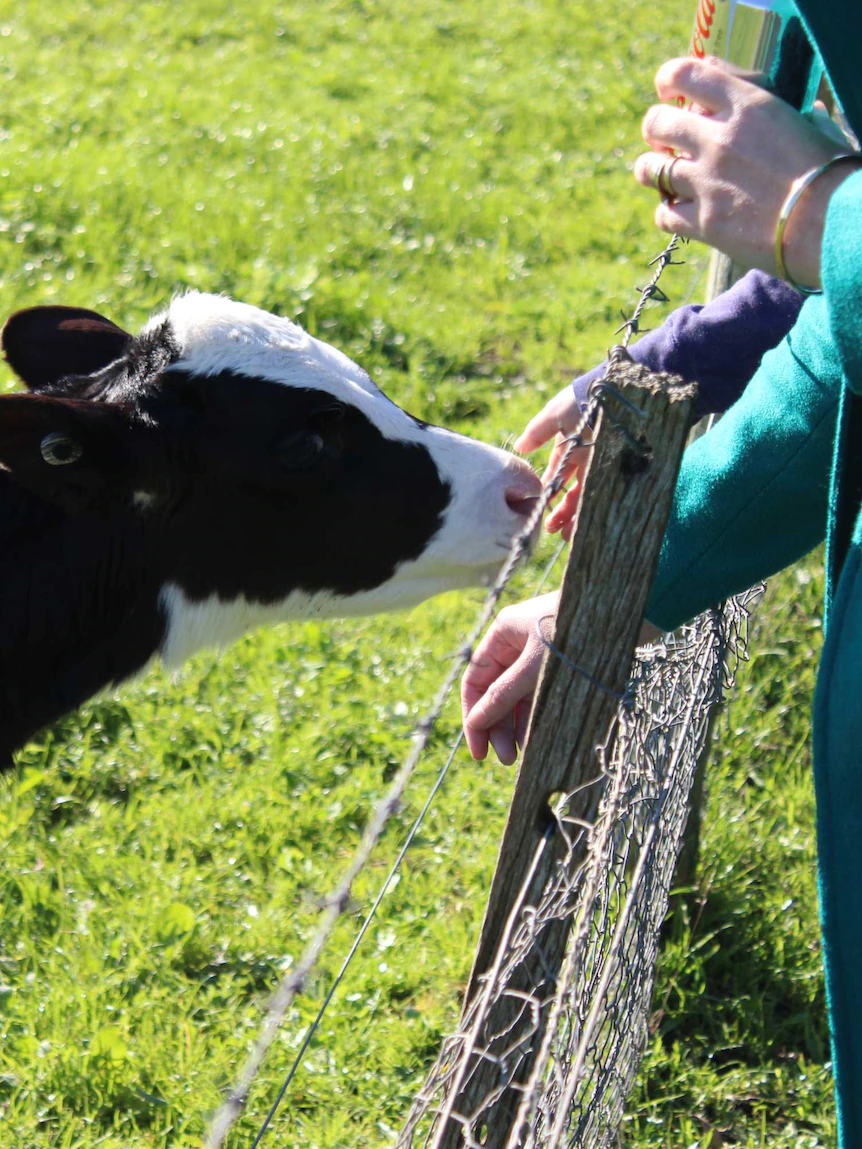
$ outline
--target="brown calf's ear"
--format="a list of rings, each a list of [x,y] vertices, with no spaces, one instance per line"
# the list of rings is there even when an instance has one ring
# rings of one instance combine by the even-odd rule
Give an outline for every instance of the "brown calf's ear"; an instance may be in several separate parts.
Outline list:
[[[129,501],[131,494],[143,429],[135,424],[128,409],[116,405],[35,395],[13,394],[0,397],[0,469],[9,473],[14,481],[41,497],[75,512],[95,506]]]
[[[2,331],[2,350],[9,365],[30,390],[37,391],[55,384],[65,376],[93,374],[121,357],[133,338],[119,327],[95,312],[80,308],[57,306],[42,306],[18,311],[9,318]]]

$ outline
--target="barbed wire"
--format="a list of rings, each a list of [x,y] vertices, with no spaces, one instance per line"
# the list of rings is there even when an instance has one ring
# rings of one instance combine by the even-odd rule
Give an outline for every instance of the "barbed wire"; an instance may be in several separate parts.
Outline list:
[[[340,918],[348,908],[354,882],[367,863],[388,822],[400,806],[402,796],[423,755],[453,687],[472,656],[473,648],[491,621],[515,571],[525,561],[548,506],[562,488],[576,452],[591,446],[590,431],[607,394],[618,395],[607,382],[607,375],[592,387],[575,430],[563,440],[563,450],[524,527],[515,537],[498,575],[488,592],[465,643],[451,659],[450,666],[427,714],[417,723],[411,736],[413,745],[386,792],[374,810],[352,858],[335,889],[322,901],[323,912],[319,925],[296,966],[283,979],[268,1003],[255,1041],[226,1099],[213,1117],[205,1136],[205,1149],[222,1149],[229,1133],[244,1108],[256,1078],[286,1014],[316,966]],[[625,356],[628,343],[639,330],[640,316],[651,299],[668,300],[657,284],[681,242],[674,235],[663,251],[647,265],[656,268],[648,284],[642,288],[633,314],[617,331],[626,331],[622,343],[611,351],[608,371]],[[286,1090],[283,1086],[253,1143],[257,1146]],[[288,1075],[288,1083],[295,1070],[298,1060]]]
[[[529,553],[533,538],[551,501],[563,486],[563,476],[575,451],[587,446],[586,434],[597,413],[601,400],[597,394],[585,404],[577,428],[568,438],[554,474],[539,497],[525,525],[514,539],[498,576],[487,595],[464,646],[454,655],[430,710],[417,724],[412,734],[413,746],[394,778],[388,790],[374,811],[350,863],[337,886],[325,899],[322,919],[297,966],[285,977],[270,1001],[256,1041],[229,1095],[212,1120],[205,1142],[207,1149],[221,1149],[229,1131],[242,1111],[253,1083],[285,1015],[314,968],[340,917],[348,906],[353,883],[368,861],[386,825],[399,806],[406,787],[422,756],[453,687],[472,656],[473,647],[495,614],[500,600],[515,571]]]
[[[682,237],[674,233],[665,248],[646,266],[655,268],[651,278],[645,287],[636,289],[640,292],[638,302],[631,316],[627,318],[623,312],[623,322],[613,334],[625,333],[620,345],[626,350],[633,336],[640,333],[640,320],[649,301],[669,302],[669,298],[659,286],[659,281],[668,266],[682,265],[683,261],[674,260],[673,257],[680,245],[688,242]]]

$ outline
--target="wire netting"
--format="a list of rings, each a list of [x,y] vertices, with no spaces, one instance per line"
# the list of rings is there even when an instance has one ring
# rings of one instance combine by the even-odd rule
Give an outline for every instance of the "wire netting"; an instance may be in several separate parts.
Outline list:
[[[505,1146],[509,1149],[598,1148],[614,1143],[648,1036],[648,1020],[660,938],[686,822],[693,778],[709,738],[711,711],[721,700],[745,651],[748,607],[756,591],[703,615],[675,635],[638,651],[628,688],[603,746],[596,749],[594,775],[579,791],[581,811],[585,787],[593,793],[589,818],[574,818],[567,809],[574,795],[563,796],[536,854],[562,841],[559,861],[535,904],[526,904],[527,881],[512,910],[496,954],[456,1032],[447,1038],[397,1140],[398,1149]],[[568,930],[566,957],[560,972],[543,967],[540,947],[549,927]],[[505,1029],[496,1031],[489,1022],[502,998],[509,998]],[[470,1083],[482,1082],[479,1095]]]

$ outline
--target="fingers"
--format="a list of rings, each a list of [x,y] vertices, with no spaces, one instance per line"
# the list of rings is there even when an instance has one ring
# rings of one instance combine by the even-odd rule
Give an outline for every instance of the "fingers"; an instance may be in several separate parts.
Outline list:
[[[502,762],[509,765],[516,759],[519,742],[517,733],[524,730],[541,665],[542,644],[530,642],[517,662],[488,687],[482,696],[466,715],[464,726],[468,747],[474,757],[484,757],[489,740]],[[526,707],[526,715],[518,714],[519,708]],[[474,745],[480,753],[474,753]]]
[[[524,746],[534,696],[530,695],[515,707],[514,712],[488,732],[489,741],[501,763],[505,765],[511,765],[516,761],[519,750]]]
[[[508,715],[509,725],[501,723],[491,728],[488,732],[488,739],[500,762],[505,765],[513,765],[517,758],[518,746],[513,725],[513,715]]]
[[[468,720],[474,709],[497,679],[517,660],[522,648],[516,644],[513,648],[511,641],[506,636],[505,611],[497,619],[478,645],[463,676],[461,684],[461,702],[464,733],[471,756],[478,761],[488,756],[489,730],[477,724],[469,724]]]
[[[567,388],[548,403],[542,411],[531,420],[515,444],[515,449],[522,452],[532,451],[543,445],[552,437],[557,436],[542,481],[544,487],[556,476],[562,486],[572,483],[577,472],[585,465],[591,445],[591,430],[584,428],[585,446],[573,449],[565,437],[582,425],[583,416],[581,409],[571,390]],[[555,527],[549,529],[558,530],[574,511],[580,496],[580,485],[576,484],[567,492],[562,505],[568,508]],[[560,469],[561,460],[568,454],[566,464]]]
[[[664,192],[673,193],[666,198],[689,201],[694,198],[694,185],[692,177],[694,165],[688,158],[681,156],[670,157],[666,154],[648,152],[639,156],[635,162],[633,172],[635,178],[642,186]]]
[[[546,521],[546,530],[551,533],[555,533],[561,530],[573,521],[579,505],[581,496],[581,486],[577,486],[568,490],[559,504],[549,515]]]
[[[532,418],[514,444],[514,449],[520,453],[528,453],[538,449],[559,431],[558,419],[549,412],[549,404],[539,412],[539,414]]]
[[[666,103],[654,105],[647,111],[642,124],[642,134],[654,152],[669,151],[695,161],[701,158],[705,146],[715,135],[718,121],[728,121],[739,106],[751,107],[771,98],[760,88],[764,77],[753,74],[735,74],[716,60],[672,59],[660,67],[656,75],[656,90],[660,99]],[[647,162],[641,162],[639,181],[650,187]]]
[[[654,218],[657,227],[669,234],[678,234],[684,238],[700,238],[698,223],[698,209],[696,203],[689,201],[685,201],[681,200],[661,200],[656,208]]]
[[[547,595],[503,610],[478,646],[463,676],[461,690],[462,713],[465,736],[471,755],[477,759],[485,758],[490,743],[503,763],[512,763],[523,740],[542,661],[543,646],[535,631],[536,619],[555,611],[556,595]]]
[[[495,682],[517,658],[516,652],[509,658],[501,660],[494,648],[498,645],[496,630],[499,623],[495,623],[487,633],[474,653],[462,679],[461,688],[461,703],[467,741],[473,757],[482,758],[487,752],[487,736],[483,744],[479,736],[481,732],[480,727],[474,724],[468,728],[467,719]],[[474,746],[482,752],[474,753]],[[474,739],[471,734],[478,735]]]
[[[729,72],[712,61],[686,57],[669,60],[658,69],[655,79],[656,91],[661,101],[681,100],[695,103],[706,112],[714,114],[730,110],[739,85],[751,82]]]
[[[647,110],[642,121],[642,136],[653,151],[684,155],[690,158],[698,158],[703,149],[704,141],[715,128],[710,118],[690,110],[657,103]]]
[[[487,757],[489,746],[489,740],[488,731],[483,730],[479,730],[469,725],[465,718],[463,724],[463,730],[469,753],[474,760],[481,761]]]
[[[536,450],[558,433],[568,434],[575,430],[581,421],[582,415],[580,407],[572,389],[568,387],[550,400],[538,414],[532,418],[514,445],[516,452],[527,453]]]
[[[565,436],[559,435],[551,453],[541,480],[543,486],[547,486],[555,476],[559,479],[561,486],[567,484],[586,462],[590,447],[571,447]],[[566,457],[566,463],[560,470],[563,457]]]
[[[470,730],[489,731],[502,723],[513,729],[512,716],[517,705],[532,694],[538,673],[538,666],[534,666],[535,647],[531,643],[514,664],[483,689],[472,705],[466,705],[466,725]],[[541,657],[541,646],[538,650],[539,662]],[[533,678],[533,669],[537,674]]]

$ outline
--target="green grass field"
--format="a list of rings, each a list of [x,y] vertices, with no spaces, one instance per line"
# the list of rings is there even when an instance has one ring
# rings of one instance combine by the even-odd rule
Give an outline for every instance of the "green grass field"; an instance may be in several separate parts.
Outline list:
[[[223,292],[294,317],[357,358],[412,412],[502,443],[568,378],[600,357],[661,239],[651,226],[652,202],[629,176],[655,65],[686,45],[690,0],[639,5],[552,0],[327,0],[310,5],[23,0],[0,13],[0,310],[56,300],[97,308],[133,328],[184,285]],[[0,791],[0,1148],[110,1149],[199,1146],[204,1123],[242,1060],[270,987],[299,954],[316,921],[318,898],[332,886],[474,610],[479,594],[457,594],[392,619],[279,627],[198,659],[173,679],[158,671],[58,724],[23,751]],[[817,921],[808,713],[819,634],[820,566],[816,560],[776,581],[759,613],[751,660],[723,721],[711,774],[699,901],[675,920],[662,954],[650,1045],[624,1131],[625,1145],[645,1149],[829,1146],[835,1138]],[[268,1144],[326,1149],[387,1146],[443,1034],[457,1018],[513,772],[462,756],[286,1101]],[[232,1145],[247,1145],[458,724],[452,705],[404,806],[355,891],[355,907],[275,1046]],[[697,289],[700,252],[667,283],[677,301]],[[526,594],[542,557],[518,582]]]

